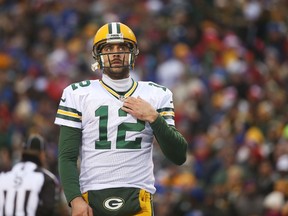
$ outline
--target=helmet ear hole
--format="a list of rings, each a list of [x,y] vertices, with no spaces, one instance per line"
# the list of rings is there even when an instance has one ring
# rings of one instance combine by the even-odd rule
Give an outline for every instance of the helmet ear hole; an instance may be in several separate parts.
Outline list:
[[[136,56],[139,54],[139,50],[137,46],[137,45],[132,44],[131,42],[128,42],[126,43],[130,50],[130,52]]]
[[[134,48],[133,44],[128,42],[124,43],[127,45],[130,50],[133,50]]]

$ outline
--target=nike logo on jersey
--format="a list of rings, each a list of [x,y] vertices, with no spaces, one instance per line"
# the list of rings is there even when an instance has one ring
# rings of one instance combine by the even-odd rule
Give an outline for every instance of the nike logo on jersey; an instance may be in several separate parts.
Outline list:
[[[170,102],[171,103],[173,103],[172,99]]]
[[[61,98],[61,101],[64,102],[66,101],[66,98]]]

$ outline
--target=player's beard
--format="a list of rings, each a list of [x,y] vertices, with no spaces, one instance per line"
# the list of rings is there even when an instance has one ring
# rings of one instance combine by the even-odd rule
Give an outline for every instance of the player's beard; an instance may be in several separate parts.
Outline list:
[[[128,66],[126,67],[115,67],[105,68],[103,69],[103,73],[107,75],[112,79],[118,80],[121,79],[128,78],[129,76],[129,68]]]
[[[123,56],[123,52],[120,56],[120,53],[115,53],[117,54],[113,54],[107,55],[107,60],[106,58],[105,64],[109,66],[108,67],[104,67],[103,72],[104,73],[110,77],[112,79],[123,79],[129,77],[129,71],[130,69],[128,61],[127,62],[128,57],[125,53]]]

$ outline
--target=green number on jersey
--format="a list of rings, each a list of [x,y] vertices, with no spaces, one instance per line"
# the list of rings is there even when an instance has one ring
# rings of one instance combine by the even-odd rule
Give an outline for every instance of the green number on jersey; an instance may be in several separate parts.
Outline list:
[[[161,88],[165,91],[166,91],[166,87],[162,86],[152,82],[149,82],[150,87],[151,86],[154,86],[160,88]]]
[[[75,90],[78,88],[78,84],[80,87],[85,87],[90,85],[92,83],[88,80],[84,81],[82,81],[77,83],[73,83],[72,85],[72,89]]]
[[[99,141],[96,141],[95,144],[97,149],[110,149],[111,147],[111,141],[108,141],[107,134],[108,116],[108,106],[100,106],[95,112],[95,116],[99,116],[100,117],[99,122]]]
[[[116,144],[116,148],[119,149],[140,149],[141,147],[141,143],[142,139],[141,137],[137,137],[134,141],[129,141],[125,140],[126,132],[139,132],[145,129],[145,122],[137,119],[136,123],[123,122],[118,126]],[[98,149],[110,149],[111,147],[111,141],[108,141],[107,131],[108,129],[108,106],[100,106],[95,112],[95,116],[99,116],[99,141],[95,141],[95,148]],[[125,113],[121,108],[118,110],[118,114],[119,118],[128,116],[127,115],[126,111]]]

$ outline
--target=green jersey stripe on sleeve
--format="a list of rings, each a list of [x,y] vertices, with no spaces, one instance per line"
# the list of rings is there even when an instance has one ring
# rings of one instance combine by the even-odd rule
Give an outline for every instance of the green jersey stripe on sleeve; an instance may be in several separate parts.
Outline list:
[[[163,108],[157,109],[157,112],[172,111],[174,112],[174,108],[169,107],[165,107]]]
[[[70,120],[78,122],[81,122],[82,118],[82,113],[78,111],[75,109],[63,106],[60,105],[57,111],[56,117],[61,118],[66,120]]]
[[[175,115],[174,112],[174,108],[166,107],[165,108],[157,109],[157,112],[165,119],[174,119]]]

